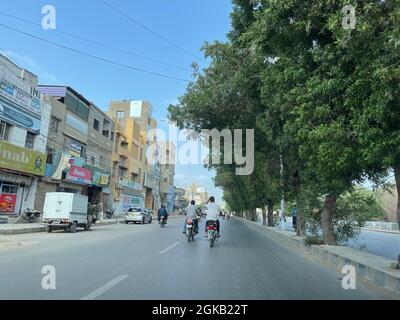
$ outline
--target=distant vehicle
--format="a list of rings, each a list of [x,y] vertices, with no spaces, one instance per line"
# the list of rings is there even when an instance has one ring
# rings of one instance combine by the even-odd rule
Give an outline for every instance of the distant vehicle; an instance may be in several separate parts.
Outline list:
[[[131,207],[125,214],[125,223],[127,224],[131,222],[135,223],[139,223],[143,224],[148,223],[152,223],[152,217],[151,212],[149,209],[142,207]]]
[[[46,194],[44,207],[42,221],[46,226],[46,231],[49,233],[57,229],[63,229],[74,234],[76,232],[78,227],[82,227],[86,231],[90,230],[93,220],[93,216],[88,213],[88,197],[86,196],[71,193],[52,192]]]
[[[110,210],[108,209],[105,214],[105,216],[107,219],[111,219],[113,217],[115,210],[115,209]]]
[[[161,216],[160,219],[160,224],[161,228],[164,228],[167,222],[166,221],[165,217],[163,216]]]

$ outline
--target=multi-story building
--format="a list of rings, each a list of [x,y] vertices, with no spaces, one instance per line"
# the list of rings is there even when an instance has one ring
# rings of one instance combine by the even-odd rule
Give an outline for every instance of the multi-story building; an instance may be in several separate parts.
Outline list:
[[[115,141],[112,159],[113,164],[112,173],[113,199],[117,213],[123,213],[133,206],[144,206],[144,201],[143,184],[145,167],[144,154],[145,141],[143,136],[141,135],[140,126],[133,118],[113,118],[115,122]],[[111,112],[108,113],[112,116]]]
[[[161,201],[166,207],[168,212],[174,212],[174,193],[175,191],[174,186],[175,166],[175,162],[176,148],[173,142],[167,141],[158,141],[158,149],[160,165],[160,173],[161,177],[160,182],[160,193]]]
[[[188,187],[185,191],[185,198],[189,201],[193,200],[198,204],[204,204],[206,203],[208,199],[208,195],[205,187],[200,187],[195,183],[192,184],[192,185]]]
[[[76,193],[88,196],[91,203],[102,203],[104,207],[112,207],[109,198],[109,184],[111,172],[111,154],[113,147],[113,127],[112,120],[83,96],[72,88],[67,86],[38,86],[40,91],[50,97],[51,113],[49,136],[47,144],[47,155],[45,176],[40,186],[40,191],[36,197],[37,209],[43,208],[46,192],[67,192]]]
[[[157,129],[157,122],[152,116],[152,107],[150,103],[145,101],[125,101],[112,101],[110,104],[109,114],[121,123],[126,123],[127,119],[134,119],[140,131],[141,142],[139,146],[139,168],[144,170],[138,173],[140,183],[143,185],[144,201],[144,206],[151,209],[156,210],[160,207],[161,203],[159,195],[160,180],[160,167],[157,163],[153,164],[145,157],[149,154],[150,140],[149,135],[152,129]]]
[[[186,207],[188,203],[187,199],[185,199],[185,189],[175,187],[174,190],[174,210],[175,212],[179,212]]]
[[[34,209],[38,183],[45,172],[46,155],[45,155],[50,115],[50,106],[46,98],[37,89],[38,80],[37,76],[15,64],[5,56],[0,55],[0,215],[7,217],[19,215],[28,208]]]

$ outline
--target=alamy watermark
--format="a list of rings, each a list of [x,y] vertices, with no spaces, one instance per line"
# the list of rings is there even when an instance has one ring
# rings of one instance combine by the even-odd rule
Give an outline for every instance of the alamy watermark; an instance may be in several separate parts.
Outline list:
[[[355,7],[354,6],[349,4],[350,5],[346,5],[342,8],[342,12],[344,15],[342,18],[342,25],[343,29],[348,30],[355,29],[356,27],[356,21],[357,23]]]
[[[185,165],[192,164],[200,164],[204,165],[215,164],[235,165],[235,175],[249,175],[253,173],[254,167],[254,129],[225,129],[221,130],[213,129],[204,129],[196,131],[192,130],[183,130],[178,133],[178,129],[173,122],[169,124],[168,140],[166,132],[158,128],[150,130],[147,139],[149,143],[149,147],[146,154],[147,160],[150,164],[180,164]],[[163,152],[166,148],[160,148],[160,143],[166,141],[172,143],[176,148],[175,156],[169,156]],[[223,145],[220,144],[223,140]]]
[[[41,23],[43,29],[46,30],[52,30],[56,29],[56,10],[55,6],[51,5],[46,5],[42,7],[42,11],[41,11],[44,16]]]
[[[41,285],[44,290],[55,290],[56,288],[56,270],[54,266],[50,265],[46,265],[42,267],[41,273],[44,275],[41,282]]]
[[[354,266],[350,265],[346,265],[342,267],[341,273],[345,274],[345,275],[342,280],[341,284],[343,289],[346,290],[350,290],[348,289],[355,290],[356,288],[356,271]]]

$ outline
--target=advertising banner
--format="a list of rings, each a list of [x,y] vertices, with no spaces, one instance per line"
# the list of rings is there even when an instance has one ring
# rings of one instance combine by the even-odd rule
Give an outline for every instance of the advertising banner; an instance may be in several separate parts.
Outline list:
[[[45,172],[45,166],[46,158],[45,154],[32,150],[16,146],[0,140],[0,168],[9,169],[15,171],[32,174],[39,176],[43,176]]]
[[[143,198],[138,196],[134,196],[122,194],[122,209],[124,212],[129,210],[132,207],[142,207],[143,203]]]
[[[69,171],[66,177],[66,180],[90,185],[91,184],[92,174],[90,170],[80,167],[75,166],[71,166]]]
[[[17,195],[15,194],[0,194],[0,213],[7,214],[14,213],[17,201]]]

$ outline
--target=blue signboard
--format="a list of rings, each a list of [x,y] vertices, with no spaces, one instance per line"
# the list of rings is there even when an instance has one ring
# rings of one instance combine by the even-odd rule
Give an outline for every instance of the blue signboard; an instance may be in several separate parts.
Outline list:
[[[4,98],[0,97],[0,118],[1,118],[18,126],[21,126],[30,131],[40,132],[41,123],[40,119],[31,115],[24,111],[16,105],[14,103],[6,101]]]

